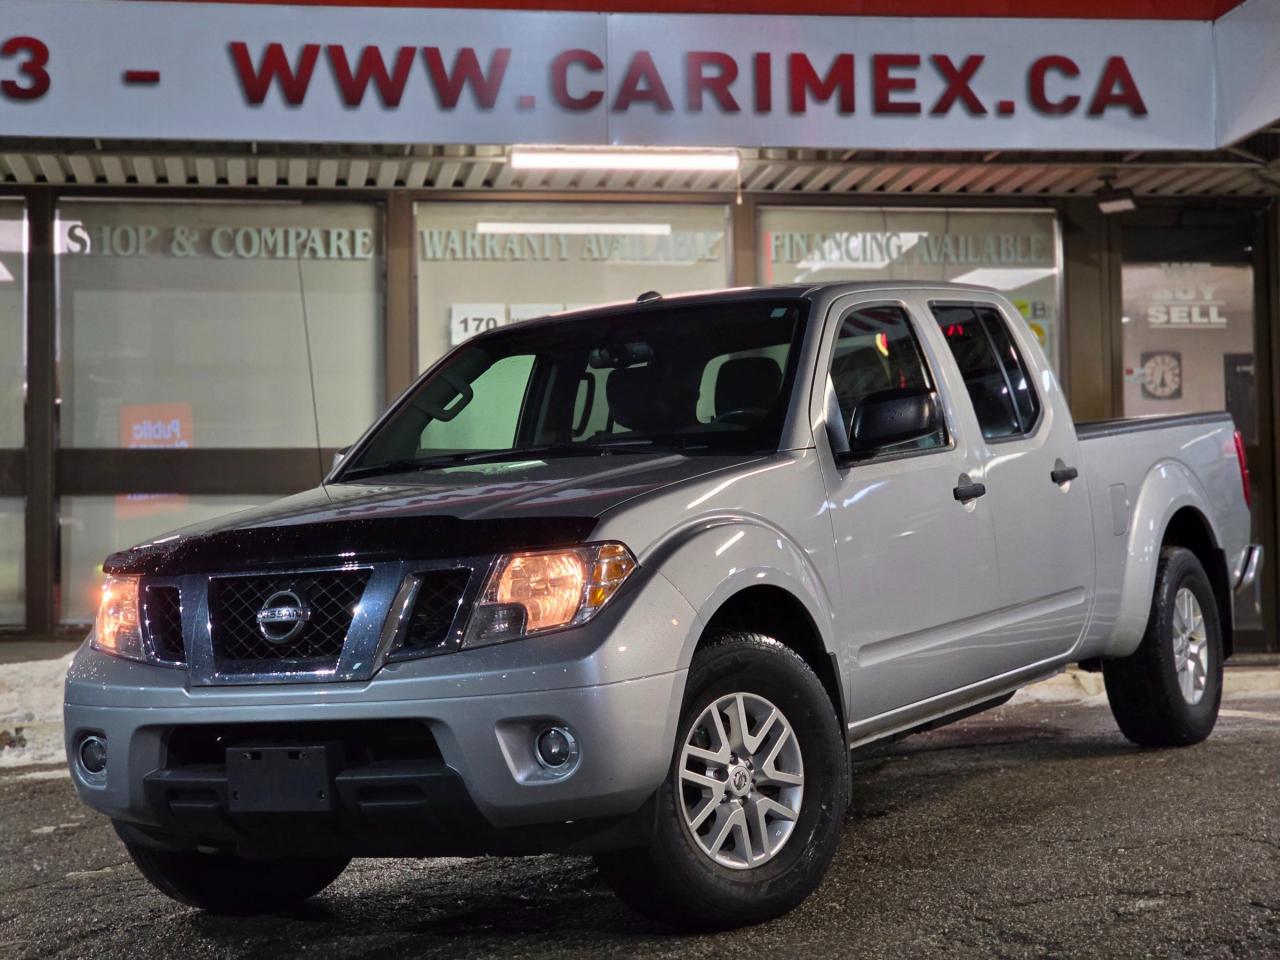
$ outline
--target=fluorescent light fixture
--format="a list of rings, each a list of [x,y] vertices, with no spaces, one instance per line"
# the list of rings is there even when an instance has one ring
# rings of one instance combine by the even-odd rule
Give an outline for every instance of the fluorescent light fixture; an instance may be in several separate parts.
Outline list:
[[[539,234],[591,235],[600,234],[625,235],[668,236],[672,233],[671,223],[621,223],[553,222],[479,222],[475,230],[480,234]]]
[[[510,154],[510,163],[513,169],[526,170],[586,170],[685,171],[708,171],[731,172],[740,169],[740,156],[736,150],[710,150],[592,149],[564,149],[513,147]]]
[[[1055,267],[979,267],[953,278],[952,282],[991,287],[1000,290],[1016,290],[1053,276],[1056,272]]]
[[[1100,212],[1106,215],[1128,212],[1135,210],[1137,205],[1134,192],[1128,188],[1114,188],[1111,176],[1101,177],[1104,186],[1094,195]]]

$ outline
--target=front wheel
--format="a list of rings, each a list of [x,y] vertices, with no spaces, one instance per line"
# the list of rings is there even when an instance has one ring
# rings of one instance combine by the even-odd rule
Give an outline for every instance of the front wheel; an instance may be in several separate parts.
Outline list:
[[[1160,554],[1151,613],[1141,645],[1130,657],[1102,661],[1108,701],[1123,735],[1143,747],[1185,746],[1206,740],[1216,722],[1222,693],[1223,673],[1223,640],[1217,605],[1210,581],[1197,557],[1184,547],[1165,547]]]
[[[771,638],[749,633],[728,633],[699,650],[692,662],[670,774],[658,792],[656,833],[646,848],[597,856],[600,872],[625,902],[655,919],[692,929],[719,929],[761,922],[794,908],[818,886],[835,852],[849,794],[847,750],[834,708],[822,683],[801,656]]]
[[[250,860],[229,854],[158,850],[122,837],[130,857],[143,875],[156,889],[177,902],[216,914],[235,915],[253,915],[271,913],[293,906],[319,893],[334,881],[349,863],[349,858]]]

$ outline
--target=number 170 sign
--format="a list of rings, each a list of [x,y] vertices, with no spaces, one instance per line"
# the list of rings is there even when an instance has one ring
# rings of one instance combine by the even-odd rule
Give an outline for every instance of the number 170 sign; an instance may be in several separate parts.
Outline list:
[[[450,344],[455,346],[480,333],[512,323],[564,310],[564,304],[529,303],[523,304],[487,303],[451,304],[450,313]]]

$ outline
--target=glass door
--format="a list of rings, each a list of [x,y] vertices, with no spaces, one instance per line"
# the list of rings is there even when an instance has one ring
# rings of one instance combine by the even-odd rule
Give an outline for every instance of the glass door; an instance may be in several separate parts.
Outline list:
[[[1228,410],[1245,441],[1253,480],[1254,540],[1265,544],[1268,559],[1274,558],[1270,496],[1273,485],[1267,411],[1260,386],[1266,379],[1265,330],[1258,330],[1258,286],[1255,267],[1256,221],[1253,211],[1201,211],[1166,209],[1136,213],[1147,222],[1125,222],[1121,234],[1122,264],[1121,268],[1122,412],[1124,416],[1149,416]],[[1264,625],[1260,598],[1251,598],[1235,605],[1238,631],[1260,631]],[[1255,644],[1262,637],[1242,635],[1236,649]]]

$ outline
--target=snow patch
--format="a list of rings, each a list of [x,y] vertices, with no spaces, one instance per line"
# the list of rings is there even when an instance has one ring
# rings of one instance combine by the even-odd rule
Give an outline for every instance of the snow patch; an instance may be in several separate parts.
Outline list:
[[[1106,696],[1101,674],[1087,672],[1071,668],[1042,681],[1020,689],[1013,698],[1011,704],[1032,703],[1105,703]]]
[[[64,766],[60,768],[36,771],[14,775],[3,778],[0,782],[17,781],[46,781],[70,779],[70,770]]]
[[[62,719],[63,686],[66,673],[75,653],[59,659],[0,665],[0,743],[10,744],[0,749],[0,769],[13,767],[61,762],[64,758]]]

